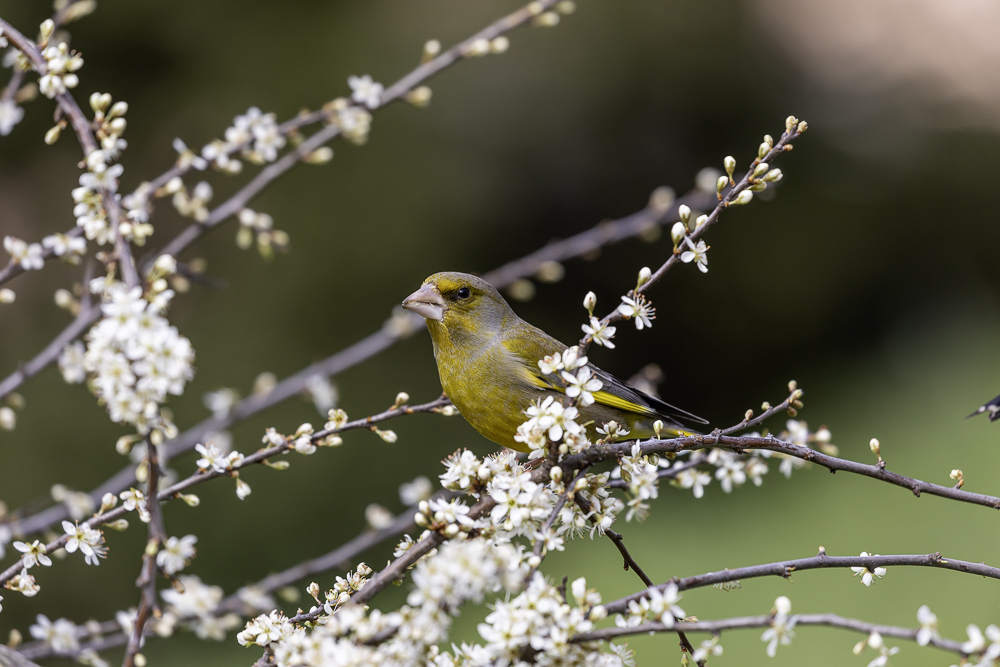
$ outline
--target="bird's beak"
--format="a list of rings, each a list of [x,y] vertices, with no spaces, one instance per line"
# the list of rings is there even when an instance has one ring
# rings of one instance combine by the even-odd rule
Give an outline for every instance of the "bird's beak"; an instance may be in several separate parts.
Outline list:
[[[403,308],[410,310],[416,313],[427,320],[442,321],[446,304],[438,289],[433,284],[423,284],[421,288],[406,298],[402,303]]]

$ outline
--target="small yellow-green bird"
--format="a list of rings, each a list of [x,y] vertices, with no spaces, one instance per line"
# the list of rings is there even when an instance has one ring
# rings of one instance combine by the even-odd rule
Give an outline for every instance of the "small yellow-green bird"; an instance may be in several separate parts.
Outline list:
[[[529,451],[529,447],[513,438],[519,426],[526,420],[524,410],[534,402],[549,396],[564,399],[569,382],[558,373],[543,373],[538,362],[549,355],[560,354],[568,347],[517,316],[496,289],[479,277],[457,272],[443,272],[429,276],[419,289],[404,300],[402,306],[424,317],[431,336],[442,388],[447,396],[469,423],[485,437],[502,446],[521,451]],[[667,404],[628,385],[590,363],[586,365],[603,386],[592,394],[594,402],[588,406],[578,402],[579,423],[588,423],[588,434],[592,439],[598,437],[595,429],[612,420],[630,430],[628,438],[648,438],[654,435],[653,425],[658,419],[664,423],[661,433],[670,436],[696,433],[682,426],[678,419],[706,425],[706,420]]]

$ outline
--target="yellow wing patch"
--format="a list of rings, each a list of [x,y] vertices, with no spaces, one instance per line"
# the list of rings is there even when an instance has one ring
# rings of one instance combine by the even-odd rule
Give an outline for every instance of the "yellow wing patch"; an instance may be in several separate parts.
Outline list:
[[[638,404],[610,393],[603,391],[598,391],[593,394],[596,402],[602,404],[629,412],[645,415],[654,415],[658,414],[652,409]]]

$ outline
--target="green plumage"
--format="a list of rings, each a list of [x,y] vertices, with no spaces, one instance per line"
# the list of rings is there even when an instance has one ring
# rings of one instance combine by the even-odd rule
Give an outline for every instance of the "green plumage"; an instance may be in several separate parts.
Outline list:
[[[485,437],[505,447],[521,451],[528,450],[525,445],[512,439],[517,428],[526,418],[523,412],[531,403],[548,395],[564,398],[566,384],[558,374],[543,375],[537,362],[544,357],[562,352],[568,347],[517,316],[498,292],[484,280],[468,274],[449,272],[430,275],[419,291],[404,301],[404,305],[426,317],[443,390],[467,421]],[[592,364],[587,365],[604,386],[594,394],[596,403],[585,407],[578,406],[581,423],[589,422],[588,435],[593,439],[598,437],[595,428],[613,419],[631,430],[630,438],[652,437],[654,421],[662,420],[665,434],[694,433],[679,422],[677,418],[701,423],[705,421],[630,387]]]

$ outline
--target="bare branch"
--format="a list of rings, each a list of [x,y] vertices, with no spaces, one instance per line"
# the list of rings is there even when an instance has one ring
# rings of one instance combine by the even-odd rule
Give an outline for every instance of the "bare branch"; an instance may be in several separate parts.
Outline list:
[[[674,631],[680,628],[688,632],[703,632],[717,634],[727,630],[771,627],[773,619],[772,615],[757,616],[676,623],[673,628],[668,628],[660,623],[646,623],[631,627],[610,627],[574,636],[570,641],[576,643],[611,640],[619,637],[642,634]],[[847,629],[866,634],[876,632],[884,636],[889,636],[916,641],[918,629],[914,629],[870,623],[833,614],[798,614],[789,616],[789,625],[802,626],[823,626]],[[962,655],[967,655],[964,651],[962,642],[946,639],[931,638],[928,644],[935,647]]]
[[[829,556],[822,550],[817,556],[782,561],[708,573],[685,578],[676,578],[655,587],[662,590],[672,583],[681,591],[728,582],[767,576],[778,576],[788,579],[797,571],[816,569],[861,567],[873,571],[876,567],[907,566],[927,567],[951,570],[1000,580],[1000,568],[977,563],[942,557],[940,553],[917,555],[895,555],[851,556],[847,557]],[[605,607],[609,613],[622,613],[626,611],[629,603],[647,595],[642,591],[608,603]]]

